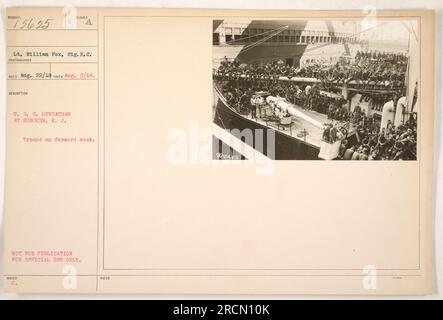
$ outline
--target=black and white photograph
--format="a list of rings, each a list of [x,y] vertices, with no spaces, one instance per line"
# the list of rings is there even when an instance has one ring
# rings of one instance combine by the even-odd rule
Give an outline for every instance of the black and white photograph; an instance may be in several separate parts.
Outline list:
[[[213,124],[213,160],[233,160],[248,159],[258,153],[274,160],[417,160],[418,125],[420,104],[420,56],[419,21],[414,19],[394,20],[387,19],[277,20],[255,20],[235,18],[213,20],[213,104],[212,108]]]

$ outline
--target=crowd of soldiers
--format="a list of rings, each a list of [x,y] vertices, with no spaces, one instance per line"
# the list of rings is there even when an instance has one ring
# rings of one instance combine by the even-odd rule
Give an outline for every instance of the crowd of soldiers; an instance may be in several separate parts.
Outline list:
[[[351,116],[351,121],[352,125],[356,126],[356,131],[358,142],[352,146],[348,146],[348,142],[346,139],[342,140],[339,157],[345,160],[416,160],[417,134],[417,126],[416,119],[412,116],[405,122],[402,121],[397,127],[389,120],[386,127],[380,130],[380,122],[370,115],[366,115],[359,106],[356,106]]]
[[[239,113],[247,113],[251,107],[248,102],[257,91],[264,91],[268,92],[272,95],[284,98],[289,102],[308,110],[312,110],[323,114],[327,114],[330,119],[342,121],[349,121],[349,115],[347,109],[341,106],[347,101],[341,95],[337,95],[331,97],[321,91],[318,85],[297,85],[291,82],[259,80],[249,81],[242,79],[237,80],[225,81],[220,86],[228,103],[236,108]]]
[[[256,108],[252,102],[253,97],[256,92],[265,91],[274,96],[283,97],[288,101],[303,108],[326,114],[331,123],[325,125],[323,133],[323,140],[330,142],[341,141],[339,158],[349,160],[411,160],[416,159],[416,153],[417,125],[413,117],[396,127],[390,121],[385,129],[380,130],[380,121],[375,119],[372,115],[368,115],[357,105],[351,113],[345,99],[338,94],[329,95],[320,89],[325,87],[325,82],[336,81],[340,82],[354,80],[363,85],[403,85],[407,62],[407,56],[400,54],[373,52],[358,52],[352,62],[344,60],[327,67],[315,64],[311,64],[305,67],[296,69],[290,66],[286,66],[278,62],[256,65],[241,64],[237,61],[223,61],[214,75],[229,105],[234,107],[239,113],[256,116]],[[280,75],[290,78],[296,76],[322,79],[321,83],[311,85],[279,80]],[[356,129],[358,140],[356,144],[348,145],[347,130],[340,124],[347,121]],[[391,99],[383,96],[384,102]]]
[[[343,58],[334,63],[329,63],[313,60],[298,68],[286,64],[280,60],[269,63],[253,64],[242,63],[237,60],[230,61],[226,60],[222,61],[220,66],[216,72],[217,77],[229,79],[236,79],[243,78],[247,80],[255,80],[259,79],[272,80],[276,81],[280,77],[286,77],[290,79],[296,77],[314,78],[320,80],[325,87],[332,84],[338,84],[349,83],[351,80],[356,87],[369,89],[380,88],[400,88],[404,87],[405,77],[408,59],[406,55],[399,53],[388,53],[376,51],[358,51],[353,59],[349,59]]]
[[[359,88],[400,88],[404,86],[408,60],[407,56],[402,54],[386,53],[382,53],[377,51],[363,52],[358,51],[354,59],[341,59],[334,65],[324,68],[320,65],[316,65],[316,69],[321,71],[316,75],[324,82],[330,82],[347,83],[353,80]]]

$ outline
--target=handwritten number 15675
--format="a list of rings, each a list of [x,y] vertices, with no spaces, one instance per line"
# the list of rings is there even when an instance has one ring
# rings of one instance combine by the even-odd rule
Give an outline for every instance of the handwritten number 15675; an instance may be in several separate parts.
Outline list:
[[[33,29],[37,29],[44,30],[49,28],[50,24],[53,19],[40,19],[38,20],[33,18],[30,18],[26,19],[17,19],[16,23],[14,25],[14,29],[29,29],[27,30]]]

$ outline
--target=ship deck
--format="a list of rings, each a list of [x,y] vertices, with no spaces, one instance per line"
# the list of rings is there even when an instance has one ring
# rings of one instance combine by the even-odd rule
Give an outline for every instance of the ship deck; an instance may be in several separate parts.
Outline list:
[[[247,119],[249,121],[255,122],[260,125],[258,126],[271,128],[279,133],[313,146],[314,147],[319,149],[322,143],[323,129],[304,119],[300,117],[292,116],[291,125],[282,125],[277,121],[267,121],[261,118],[257,119],[252,117],[251,114],[247,115],[239,113],[227,104],[224,97],[218,90],[217,86],[214,86],[214,116],[216,113],[217,100],[220,99],[223,101],[223,105],[233,113],[237,114],[241,118]],[[317,121],[322,124],[329,123],[333,121],[338,122],[340,127],[346,123],[344,122],[336,121],[327,118],[327,115],[311,110],[305,109],[297,105],[291,103],[290,105],[296,109],[296,110],[310,118]],[[352,135],[355,131],[355,127],[351,126],[348,130],[348,136]]]
[[[276,122],[270,121],[266,121],[263,119],[256,119],[249,115],[244,115],[244,117],[250,120],[258,123],[272,128],[282,133],[308,143],[314,146],[319,148],[321,144],[322,140],[323,133],[323,129],[318,127],[306,120],[293,116],[291,125],[284,126]],[[293,105],[297,110],[310,117],[322,123],[329,123],[333,120],[327,118],[327,115],[316,112],[317,111],[308,110],[296,105]],[[349,134],[353,133],[354,129],[350,128]],[[341,126],[344,122],[337,121]],[[308,133],[305,135],[300,135],[304,132]]]

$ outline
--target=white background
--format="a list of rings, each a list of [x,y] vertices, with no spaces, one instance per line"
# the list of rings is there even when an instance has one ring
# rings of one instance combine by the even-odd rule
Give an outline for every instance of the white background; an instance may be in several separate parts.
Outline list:
[[[443,131],[441,126],[443,113],[441,109],[442,99],[442,83],[441,76],[443,72],[441,60],[442,54],[442,21],[443,1],[439,0],[381,0],[317,0],[313,1],[289,0],[275,0],[271,1],[261,0],[193,0],[182,0],[124,1],[88,0],[78,1],[54,0],[26,1],[0,0],[0,7],[2,14],[0,21],[0,228],[0,276],[3,272],[3,209],[5,137],[5,102],[6,84],[5,77],[6,73],[5,40],[5,8],[11,6],[50,6],[105,7],[142,7],[165,8],[221,8],[244,9],[284,9],[343,10],[347,9],[362,10],[367,6],[373,6],[377,9],[436,9],[436,59],[435,63],[436,71],[436,91],[435,103],[436,109],[435,126],[436,130],[435,163],[435,242],[436,272],[435,293],[429,296],[411,297],[382,296],[374,297],[312,296],[280,296],[276,295],[270,296],[261,295],[259,299],[311,299],[315,298],[328,299],[348,298],[359,299],[391,299],[395,298],[412,299],[443,299],[443,175],[441,151]],[[213,295],[209,296],[197,295],[174,295],[170,296],[140,295],[135,296],[129,295],[90,295],[86,296],[74,295],[20,295],[4,294],[3,289],[3,277],[0,277],[0,299],[68,298],[73,299],[86,297],[93,299],[101,298],[162,299],[222,299],[226,298],[235,299],[253,299],[258,297],[250,296],[233,296]]]

